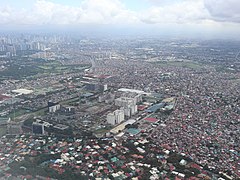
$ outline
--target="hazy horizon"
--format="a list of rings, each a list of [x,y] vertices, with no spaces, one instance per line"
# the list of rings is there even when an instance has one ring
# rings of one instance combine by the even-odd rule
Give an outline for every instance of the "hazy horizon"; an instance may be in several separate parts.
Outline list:
[[[24,0],[20,2],[16,0],[2,0],[0,3],[0,12],[1,24],[0,32],[57,32],[80,33],[96,35],[115,35],[158,36],[162,37],[166,36],[175,37],[181,37],[214,39],[218,38],[229,39],[239,39],[240,31],[240,1],[234,0],[225,1],[223,0],[173,0],[169,1],[163,0],[108,0],[82,0],[78,1],[68,0]]]

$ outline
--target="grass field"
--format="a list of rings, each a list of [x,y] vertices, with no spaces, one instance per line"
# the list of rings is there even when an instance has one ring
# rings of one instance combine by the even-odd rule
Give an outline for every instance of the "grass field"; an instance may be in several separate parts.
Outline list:
[[[79,70],[83,70],[90,67],[88,66],[90,65],[63,65],[60,63],[56,61],[57,62],[48,62],[40,65],[37,67],[43,71],[45,72],[43,73],[55,73],[70,72]]]
[[[16,112],[12,112],[7,116],[9,119],[9,116],[12,120],[14,117],[18,117],[28,112],[25,111],[27,110],[20,109],[18,110],[14,111]]]
[[[49,110],[48,109],[48,107],[44,108],[33,113],[35,116],[41,116],[45,115],[45,111]]]
[[[0,137],[6,134],[7,130],[7,127],[0,127]]]
[[[95,134],[104,134],[108,132],[113,128],[111,127],[107,127],[105,128],[101,128],[94,131]]]

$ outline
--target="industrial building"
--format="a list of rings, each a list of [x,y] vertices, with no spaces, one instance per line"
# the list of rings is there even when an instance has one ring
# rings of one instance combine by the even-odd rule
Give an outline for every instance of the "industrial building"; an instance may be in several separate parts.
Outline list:
[[[143,91],[132,89],[125,88],[121,88],[119,89],[118,90],[118,91],[123,92],[133,93],[142,94],[147,94]]]
[[[17,94],[20,95],[24,94],[25,95],[33,93],[33,90],[23,89],[15,89],[17,90],[12,90],[12,92]]]
[[[145,110],[145,112],[152,113],[157,111],[164,107],[166,103],[159,103],[157,104],[156,104],[152,106]]]
[[[95,91],[102,92],[107,91],[108,87],[107,84],[104,84],[96,82],[89,82],[81,81],[84,83],[85,87],[86,90],[91,91]]]
[[[126,125],[131,125],[135,123],[137,121],[133,119],[129,119],[131,120],[128,120],[110,130],[111,133],[116,134],[117,134],[125,129]]]
[[[63,131],[68,129],[69,127],[69,126],[61,124],[58,124],[52,127],[56,128],[55,129]]]

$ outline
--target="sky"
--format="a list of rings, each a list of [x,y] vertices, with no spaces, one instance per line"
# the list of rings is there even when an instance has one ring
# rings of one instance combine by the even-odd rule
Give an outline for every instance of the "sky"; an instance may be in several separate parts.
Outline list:
[[[191,34],[206,34],[216,36],[236,37],[240,35],[240,0],[0,0],[0,30],[15,28],[34,27],[79,27],[102,27],[102,26],[121,31],[123,29],[126,31],[133,28],[135,32],[160,33]]]

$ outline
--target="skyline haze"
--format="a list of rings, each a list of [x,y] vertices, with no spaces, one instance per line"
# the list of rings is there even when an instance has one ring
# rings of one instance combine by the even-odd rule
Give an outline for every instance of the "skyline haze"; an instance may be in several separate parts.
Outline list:
[[[162,0],[143,0],[139,1],[135,0],[83,0],[79,1],[53,0],[24,0],[20,2],[15,0],[1,0],[0,5],[1,31],[50,31],[90,32],[99,34],[103,33],[117,35],[150,35],[182,37],[217,38],[237,38],[240,34],[240,2],[236,0],[230,0],[226,1],[220,0],[198,0],[194,1],[188,0],[174,0],[170,1]]]

